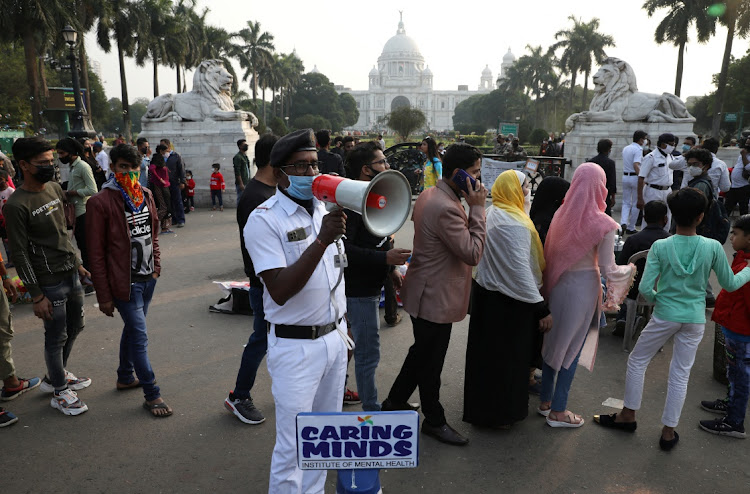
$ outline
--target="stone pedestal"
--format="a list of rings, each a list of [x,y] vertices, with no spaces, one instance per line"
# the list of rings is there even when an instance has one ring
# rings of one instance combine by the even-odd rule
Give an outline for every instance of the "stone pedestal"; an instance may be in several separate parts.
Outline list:
[[[186,169],[192,171],[196,185],[194,202],[196,207],[210,206],[210,179],[213,163],[218,163],[226,184],[226,189],[223,193],[223,200],[225,207],[235,207],[236,203],[235,180],[233,168],[233,157],[238,151],[237,140],[245,138],[249,146],[247,154],[250,160],[250,176],[254,176],[256,168],[253,162],[255,144],[259,137],[257,132],[248,120],[228,120],[224,121],[206,120],[202,122],[168,120],[163,122],[143,122],[143,130],[138,136],[148,138],[153,152],[163,137],[169,139],[177,153],[181,155],[185,163]]]
[[[571,159],[573,169],[597,155],[597,144],[600,139],[608,138],[614,143],[609,157],[615,161],[617,170],[618,203],[620,203],[623,171],[622,149],[631,143],[635,131],[642,130],[646,132],[651,140],[653,148],[660,134],[668,132],[674,134],[681,142],[685,137],[694,136],[693,123],[688,122],[684,123],[612,122],[606,123],[584,122],[577,122],[573,130],[565,135],[565,157]],[[566,173],[568,181],[573,176]]]

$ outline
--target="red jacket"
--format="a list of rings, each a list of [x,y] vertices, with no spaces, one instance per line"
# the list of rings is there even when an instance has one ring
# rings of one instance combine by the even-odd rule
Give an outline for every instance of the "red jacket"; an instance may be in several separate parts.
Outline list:
[[[225,184],[223,176],[220,172],[212,173],[210,180],[210,190],[225,190]]]
[[[119,190],[105,188],[87,201],[86,227],[86,242],[88,249],[89,264],[87,268],[90,272],[96,291],[97,299],[100,304],[113,301],[113,299],[130,300],[131,250],[130,229],[126,221],[124,201]],[[154,271],[160,275],[160,253],[158,240],[159,222],[156,208],[151,191],[144,187],[145,200],[151,216],[151,232],[153,245]]]
[[[728,292],[722,289],[716,300],[712,320],[735,333],[743,335],[750,336],[750,282],[734,292]],[[735,274],[747,266],[750,258],[750,254],[743,251],[737,251],[732,262],[732,269]]]
[[[187,196],[190,197],[194,197],[194,190],[196,185],[194,180],[192,178],[188,179],[186,184],[187,186]]]

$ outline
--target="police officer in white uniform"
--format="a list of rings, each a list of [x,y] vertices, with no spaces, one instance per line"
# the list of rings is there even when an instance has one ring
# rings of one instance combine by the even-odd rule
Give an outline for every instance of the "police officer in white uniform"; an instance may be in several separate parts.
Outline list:
[[[675,136],[670,133],[664,133],[659,136],[656,149],[644,157],[640,167],[638,178],[638,197],[637,208],[642,208],[648,202],[655,200],[666,202],[673,182],[673,172],[669,165],[673,159],[672,153],[675,147]],[[668,208],[667,217],[667,223],[663,229],[669,231],[671,219],[671,212]]]
[[[265,317],[269,325],[267,362],[276,409],[276,441],[271,462],[269,494],[324,493],[326,471],[299,470],[296,456],[296,415],[301,412],[341,412],[347,361],[346,324],[344,318],[346,303],[344,282],[341,273],[345,262],[343,242],[336,239],[346,232],[346,215],[340,209],[327,213],[325,205],[312,196],[312,180],[319,172],[313,129],[303,129],[284,136],[273,147],[270,159],[279,185],[276,194],[252,212],[243,231],[245,242],[256,272],[265,286],[263,301]]]
[[[620,223],[624,231],[630,234],[635,233],[635,223],[638,217],[638,209],[636,205],[638,196],[637,190],[638,182],[638,175],[643,156],[643,146],[648,134],[640,129],[633,134],[633,142],[624,148],[622,152],[623,160],[623,171],[622,188],[623,192],[622,203],[621,219]]]

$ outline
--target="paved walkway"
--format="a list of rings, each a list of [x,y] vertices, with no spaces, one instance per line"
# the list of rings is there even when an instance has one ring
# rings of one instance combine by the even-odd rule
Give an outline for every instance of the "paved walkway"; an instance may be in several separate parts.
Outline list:
[[[21,417],[18,424],[0,431],[4,463],[0,493],[78,492],[125,493],[158,492],[267,492],[268,472],[274,440],[274,408],[267,368],[262,364],[253,394],[257,405],[269,419],[260,426],[244,425],[222,407],[224,398],[233,385],[244,344],[252,330],[250,317],[208,313],[207,308],[221,296],[212,280],[244,280],[234,209],[222,213],[201,211],[187,215],[187,227],[161,238],[163,271],[148,318],[151,360],[164,397],[176,413],[169,419],[153,419],[142,407],[141,391],[117,392],[115,386],[121,319],[105,317],[95,306],[95,297],[86,297],[86,326],[70,359],[70,371],[93,379],[93,385],[79,393],[91,410],[78,417],[68,417],[49,407],[49,396],[36,390],[3,405]],[[720,397],[725,389],[711,378],[713,324],[700,346],[679,428],[681,443],[670,453],[661,452],[657,445],[672,343],[655,358],[647,373],[644,403],[635,435],[605,430],[593,423],[592,414],[613,411],[600,404],[609,397],[622,398],[627,355],[621,351],[621,340],[603,330],[594,373],[580,368],[570,394],[570,409],[583,415],[588,424],[577,430],[551,429],[534,411],[538,403],[532,397],[529,417],[510,431],[482,430],[461,422],[467,319],[455,325],[443,375],[442,398],[450,424],[472,439],[467,448],[450,447],[424,437],[420,445],[420,465],[417,469],[383,471],[381,479],[385,493],[573,493],[714,493],[750,491],[749,442],[710,435],[698,429],[697,421],[711,416],[698,407],[699,400]],[[13,308],[15,362],[21,376],[44,375],[43,332],[29,305]],[[399,326],[381,331],[382,358],[377,377],[381,397],[388,391],[413,340],[408,317]],[[413,233],[410,221],[396,237],[399,246],[410,246]],[[333,475],[329,475],[327,492],[334,492]]]

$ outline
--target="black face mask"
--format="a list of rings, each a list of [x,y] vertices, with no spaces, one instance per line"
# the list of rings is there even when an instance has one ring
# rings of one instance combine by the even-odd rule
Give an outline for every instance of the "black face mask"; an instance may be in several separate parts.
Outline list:
[[[72,160],[70,156],[65,156],[67,157],[58,157],[59,161],[64,164],[70,164]]]
[[[242,146],[242,151],[244,152],[248,151],[249,147],[249,144],[248,146],[247,144]]]
[[[149,153],[149,152],[148,148],[145,148],[145,147],[141,149],[140,152],[143,155],[148,155]]]
[[[54,178],[55,174],[55,170],[54,166],[36,166],[37,171],[34,175],[35,179],[41,183],[45,183],[50,181]]]

